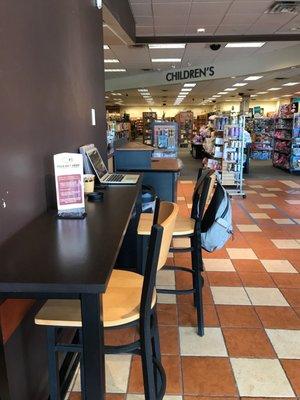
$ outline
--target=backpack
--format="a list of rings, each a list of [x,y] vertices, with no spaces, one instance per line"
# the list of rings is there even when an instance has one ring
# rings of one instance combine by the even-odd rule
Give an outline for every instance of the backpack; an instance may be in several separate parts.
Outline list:
[[[217,185],[212,198],[202,220],[201,227],[201,247],[205,249],[206,251],[211,252],[222,248],[233,234],[231,201],[229,195],[220,182],[218,175],[217,176]]]

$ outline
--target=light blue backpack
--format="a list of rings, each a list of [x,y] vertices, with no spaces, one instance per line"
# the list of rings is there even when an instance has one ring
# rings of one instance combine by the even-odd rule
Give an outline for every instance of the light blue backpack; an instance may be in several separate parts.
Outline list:
[[[201,227],[201,245],[206,251],[211,252],[222,248],[233,234],[232,213],[231,201],[228,193],[222,185],[218,176],[215,191],[208,207],[202,220]]]

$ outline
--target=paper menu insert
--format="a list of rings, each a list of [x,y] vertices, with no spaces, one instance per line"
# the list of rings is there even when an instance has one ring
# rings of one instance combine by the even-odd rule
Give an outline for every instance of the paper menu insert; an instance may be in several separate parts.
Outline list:
[[[55,179],[56,189],[57,207],[58,211],[69,212],[67,211],[73,212],[83,210],[85,209],[84,200],[83,166],[83,157],[81,154],[73,153],[62,153],[54,155],[54,161]]]

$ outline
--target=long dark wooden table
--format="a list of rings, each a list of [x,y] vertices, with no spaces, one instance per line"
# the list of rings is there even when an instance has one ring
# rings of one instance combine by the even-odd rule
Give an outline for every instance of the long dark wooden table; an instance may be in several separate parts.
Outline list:
[[[48,212],[39,217],[25,227],[4,243],[0,248],[0,298],[66,298],[79,298],[81,302],[83,347],[83,374],[85,385],[85,400],[104,400],[105,393],[104,335],[102,313],[102,295],[106,289],[129,223],[133,209],[141,189],[141,177],[138,184],[133,186],[110,186],[105,192],[103,203],[86,203],[87,217],[83,220],[57,220],[55,212]],[[0,393],[0,398],[7,398],[6,394]],[[0,381],[4,378],[0,371]]]

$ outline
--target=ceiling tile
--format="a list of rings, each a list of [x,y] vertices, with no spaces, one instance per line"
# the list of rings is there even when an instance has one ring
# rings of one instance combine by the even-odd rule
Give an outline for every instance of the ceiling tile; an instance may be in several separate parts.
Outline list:
[[[145,26],[153,26],[153,17],[147,16],[149,17],[135,17],[135,19],[136,25]]]
[[[256,14],[260,13],[261,14],[265,12],[274,2],[274,0],[235,0],[231,6],[229,10],[229,13],[246,14]]]
[[[137,25],[136,28],[136,35],[139,36],[150,36],[154,35],[154,30],[152,26],[141,26]]]
[[[175,16],[188,16],[190,12],[190,5],[191,1],[183,3],[184,2],[178,2],[174,8],[170,10],[170,4],[168,3],[154,3],[153,6],[153,12],[155,17],[162,17],[166,18],[164,23],[166,23]]]
[[[132,11],[135,17],[151,16],[152,16],[152,9],[151,2],[147,3],[132,3],[131,5]]]
[[[222,1],[218,1],[194,2],[192,5],[191,10],[191,14],[206,15],[213,14],[211,15],[216,15],[225,14],[229,7],[232,2],[232,0],[226,0]]]

